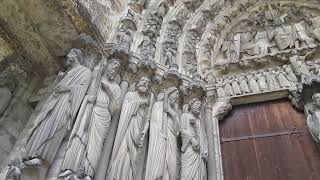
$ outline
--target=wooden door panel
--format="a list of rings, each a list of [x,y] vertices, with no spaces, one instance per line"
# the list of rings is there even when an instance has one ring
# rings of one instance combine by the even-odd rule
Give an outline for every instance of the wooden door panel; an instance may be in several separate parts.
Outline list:
[[[235,107],[228,117],[224,121],[220,123],[220,130],[222,154],[225,180],[306,180],[311,180],[320,179],[320,153],[307,128],[304,114],[297,112],[287,100],[279,100],[270,102],[245,105]]]

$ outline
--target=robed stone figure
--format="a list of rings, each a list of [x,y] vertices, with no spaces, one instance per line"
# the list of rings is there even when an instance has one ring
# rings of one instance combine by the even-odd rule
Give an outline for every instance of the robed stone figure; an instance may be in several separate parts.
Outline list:
[[[96,67],[93,72],[92,79],[88,92],[82,104],[68,143],[67,151],[64,160],[62,167],[63,175],[68,171],[76,172],[78,169],[83,168],[85,174],[93,178],[93,176],[98,166],[105,139],[108,134],[111,121],[113,114],[119,107],[121,90],[118,84],[120,63],[113,59],[107,62],[107,67],[105,68],[103,62]]]
[[[66,64],[69,69],[64,73],[59,73],[58,77],[59,81],[51,94],[47,99],[39,113],[37,114],[32,132],[27,141],[26,147],[27,157],[41,160],[51,164],[57,152],[64,137],[71,128],[73,124],[73,121],[78,111],[89,85],[91,73],[89,69],[80,64],[83,59],[81,50],[76,49],[71,49],[67,56]]]
[[[133,92],[128,92],[125,96],[121,111],[117,132],[113,148],[111,159],[109,165],[109,169],[107,175],[107,180],[137,180],[142,177],[141,173],[143,172],[139,170],[143,165],[143,158],[142,149],[144,142],[145,135],[147,131],[149,126],[148,122],[151,114],[151,107],[150,109],[149,104],[151,105],[153,101],[153,95],[150,91],[150,80],[146,77],[142,77],[139,81],[136,86],[137,90]]]
[[[145,179],[152,180],[177,180],[178,178],[179,169],[178,166],[180,158],[177,140],[179,129],[179,118],[180,112],[178,109],[178,102],[179,92],[177,88],[171,87],[166,90],[164,100],[161,100],[155,103],[153,107],[152,112],[150,123],[149,140],[149,144],[146,170]]]
[[[184,113],[181,116],[181,136],[182,140],[181,153],[181,180],[207,180],[206,162],[207,156],[208,156],[206,143],[206,138],[204,130],[201,126],[201,101],[195,98],[191,100],[190,105],[190,112]]]

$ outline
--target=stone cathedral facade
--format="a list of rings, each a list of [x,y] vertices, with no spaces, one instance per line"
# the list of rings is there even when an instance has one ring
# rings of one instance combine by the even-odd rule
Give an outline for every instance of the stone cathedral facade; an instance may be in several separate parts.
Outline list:
[[[282,180],[320,179],[320,174],[320,94],[320,2],[316,0],[101,0],[29,0],[0,1],[0,179],[7,180],[191,180]]]

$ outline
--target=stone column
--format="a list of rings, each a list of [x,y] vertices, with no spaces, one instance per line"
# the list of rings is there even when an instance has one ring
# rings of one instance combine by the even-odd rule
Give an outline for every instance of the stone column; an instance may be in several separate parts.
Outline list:
[[[222,120],[230,111],[232,107],[229,99],[220,99],[213,104],[213,106],[207,106],[206,109],[206,119],[207,117],[206,124],[206,129],[208,141],[208,162],[207,166],[208,172],[208,179],[211,180],[224,180],[222,165],[221,149],[220,145],[219,126],[219,120]]]

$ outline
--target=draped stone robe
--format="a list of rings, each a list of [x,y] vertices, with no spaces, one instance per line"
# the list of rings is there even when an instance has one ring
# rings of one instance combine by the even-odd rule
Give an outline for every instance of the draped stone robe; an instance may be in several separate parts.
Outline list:
[[[118,127],[111,158],[107,175],[107,180],[139,180],[135,177],[141,177],[141,175],[138,175],[138,166],[141,165],[139,160],[143,159],[141,152],[143,148],[137,147],[134,141],[139,135],[142,130],[141,127],[143,128],[143,123],[145,120],[147,112],[145,105],[141,105],[146,99],[146,97],[141,97],[138,92],[128,92],[125,96],[121,111]]]
[[[167,117],[168,126],[166,127],[167,132],[167,136],[165,138],[165,133],[162,128],[163,127],[164,119],[165,113],[164,115],[163,107],[164,101],[160,101],[155,103],[153,107],[152,114],[150,122],[149,145],[147,161],[145,180],[159,180],[157,179],[165,180],[178,180],[178,161],[179,159],[177,139],[178,131],[178,122],[174,122],[173,118],[168,114]]]
[[[71,91],[59,93],[53,92],[48,98],[44,104],[42,109],[36,117],[34,127],[32,132],[28,139],[26,147],[27,157],[37,157],[47,161],[47,162],[52,163],[62,141],[65,136],[67,131],[70,130],[81,103],[87,90],[90,81],[91,71],[85,67],[79,65],[68,72],[57,85],[64,85],[71,89],[69,90]],[[67,117],[69,113],[71,117]]]
[[[200,138],[204,138],[205,137],[201,136],[201,132],[200,119],[199,119],[195,117],[190,113],[184,113],[181,117],[181,135],[182,139],[181,156],[181,180],[206,180],[207,178],[206,164],[204,160],[201,156],[201,153],[207,151],[205,150],[205,146],[202,142],[206,142]],[[192,146],[192,140],[194,140],[198,142],[200,147],[199,151],[195,151]]]
[[[103,89],[101,83],[107,81],[107,78],[102,75],[101,81],[99,82],[96,81],[101,66],[97,66],[93,73],[93,77],[87,95],[84,99],[82,104],[77,118],[69,140],[66,155],[63,163],[62,170],[71,170],[75,172],[82,167],[85,169],[85,174],[93,177],[99,162],[103,147],[104,141],[109,131],[109,129],[113,112],[113,107],[117,107],[119,103],[121,90],[118,84],[114,82],[108,82],[111,84],[110,88],[114,95],[114,97],[110,97],[104,88]],[[89,96],[96,96],[97,96],[96,102],[94,104],[88,101]],[[88,129],[85,129],[86,123],[89,123]],[[92,108],[92,111],[89,109]],[[92,112],[92,114],[88,113]],[[99,85],[95,84],[98,83]]]

